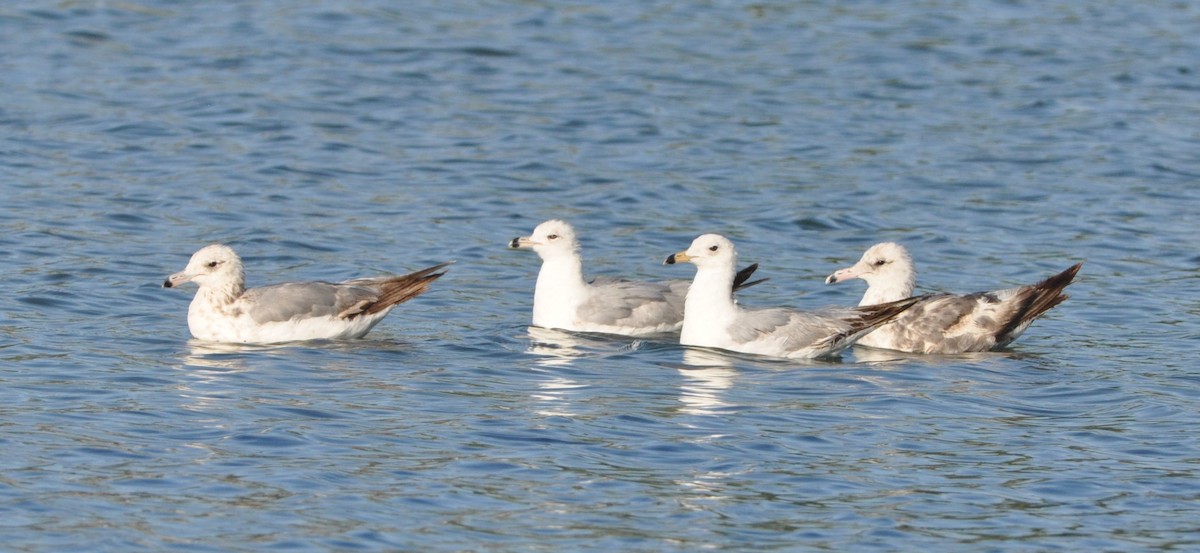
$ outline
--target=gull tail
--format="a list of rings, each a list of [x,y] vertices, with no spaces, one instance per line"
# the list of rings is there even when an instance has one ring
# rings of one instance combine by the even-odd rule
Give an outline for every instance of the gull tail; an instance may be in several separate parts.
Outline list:
[[[432,282],[445,274],[444,268],[453,262],[446,262],[404,275],[387,279],[380,282],[381,293],[375,301],[362,307],[361,312],[355,314],[371,315],[385,310],[414,298],[426,292]]]
[[[1008,300],[1016,305],[1012,315],[996,334],[996,347],[1000,347],[1012,342],[1038,317],[1070,297],[1062,292],[1071,283],[1082,266],[1082,261],[1065,270],[1040,282],[1017,289],[1013,297]]]
[[[736,273],[733,286],[733,291],[737,291],[763,282],[767,280],[767,278],[759,279],[751,282],[747,282],[749,279],[758,268],[758,264],[754,263]]]

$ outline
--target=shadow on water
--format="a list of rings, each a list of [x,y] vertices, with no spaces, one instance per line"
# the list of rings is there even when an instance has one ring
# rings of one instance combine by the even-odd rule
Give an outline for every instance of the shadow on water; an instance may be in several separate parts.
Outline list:
[[[1012,359],[1016,360],[1036,357],[1036,355],[1008,350],[954,354],[934,354],[912,353],[859,346],[854,346],[850,354],[855,361],[883,368],[890,368],[894,366],[902,366],[906,364],[916,364],[934,366],[966,364],[1003,359]]]

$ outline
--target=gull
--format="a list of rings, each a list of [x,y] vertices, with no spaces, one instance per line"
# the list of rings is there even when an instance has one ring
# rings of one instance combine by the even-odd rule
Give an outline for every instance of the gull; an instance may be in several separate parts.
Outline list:
[[[1079,263],[1038,283],[1001,290],[963,294],[940,293],[921,296],[918,303],[893,321],[859,340],[859,345],[917,353],[936,353],[947,354],[988,351],[1004,347],[1019,337],[1035,319],[1068,298],[1062,292],[1072,281],[1083,263]],[[865,306],[911,297],[914,288],[916,274],[912,259],[904,247],[896,243],[886,242],[871,246],[854,266],[836,271],[825,280],[828,285],[859,277],[868,283],[868,288],[859,305]]]
[[[737,257],[736,249],[730,240],[718,234],[704,234],[695,239],[687,250],[673,254],[666,259],[665,264],[690,262],[697,266],[696,276],[686,296],[685,313],[680,340],[683,345],[716,348],[738,352],[797,359],[833,356],[851,345],[862,336],[895,317],[918,300],[910,299],[868,307],[842,308],[827,308],[819,311],[807,312],[786,308],[745,309],[735,303],[730,293]]]
[[[643,282],[610,277],[597,277],[589,281],[584,278],[579,244],[573,227],[567,222],[555,219],[540,223],[529,237],[513,238],[508,247],[515,249],[533,249],[542,261],[535,288],[532,321],[533,326],[580,332],[593,332],[634,336],[643,336],[678,331],[682,325],[684,300],[690,282],[683,280],[660,282]],[[730,290],[745,288],[763,281],[746,282],[757,268],[756,264],[743,269],[731,283]]]
[[[232,248],[221,244],[207,245],[195,253],[184,270],[168,277],[162,285],[167,289],[189,282],[195,282],[199,288],[189,307],[187,324],[194,338],[207,341],[263,344],[305,340],[358,338],[364,336],[396,306],[426,292],[431,282],[442,276],[448,263],[443,263],[405,275],[355,279],[339,283],[317,282],[292,282],[246,289],[242,261]]]

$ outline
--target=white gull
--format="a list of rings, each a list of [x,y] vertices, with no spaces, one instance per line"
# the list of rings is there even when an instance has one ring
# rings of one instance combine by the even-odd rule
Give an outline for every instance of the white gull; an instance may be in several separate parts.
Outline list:
[[[932,294],[919,297],[917,304],[890,323],[883,326],[858,341],[860,345],[917,353],[938,353],[947,354],[987,351],[1004,347],[1019,337],[1036,318],[1068,298],[1062,292],[1072,281],[1083,263],[1079,263],[1038,283],[1008,289],[968,294]],[[868,283],[868,288],[859,305],[866,306],[911,297],[915,284],[916,273],[912,259],[904,247],[896,243],[886,242],[871,246],[854,266],[836,271],[826,279],[827,285],[859,277]]]
[[[356,279],[338,283],[316,282],[293,282],[246,289],[242,261],[233,249],[225,245],[216,244],[203,247],[193,255],[185,269],[168,277],[162,286],[170,288],[194,281],[199,288],[188,309],[188,327],[195,338],[208,341],[248,343],[274,343],[305,340],[359,338],[366,334],[396,306],[427,291],[429,284],[445,273],[440,271],[449,263],[443,263],[405,275]]]
[[[532,320],[534,326],[572,331],[641,336],[678,331],[683,323],[684,301],[690,282],[686,280],[675,280],[664,282],[646,282],[599,276],[589,281],[584,278],[579,244],[574,228],[563,220],[549,220],[538,225],[530,236],[515,238],[508,243],[510,248],[535,250],[542,262],[535,287]],[[736,280],[732,280],[730,290],[743,288],[763,281],[746,282],[758,265],[751,265],[738,274]]]
[[[813,312],[806,312],[787,308],[746,309],[737,305],[730,294],[737,254],[733,243],[725,237],[715,234],[705,234],[695,239],[687,250],[668,256],[666,263],[692,262],[698,269],[686,297],[685,312],[680,341],[684,345],[718,348],[732,351],[788,358],[814,358],[834,355],[853,344],[860,337],[901,313],[916,301],[912,299],[868,307],[842,308],[829,308]]]

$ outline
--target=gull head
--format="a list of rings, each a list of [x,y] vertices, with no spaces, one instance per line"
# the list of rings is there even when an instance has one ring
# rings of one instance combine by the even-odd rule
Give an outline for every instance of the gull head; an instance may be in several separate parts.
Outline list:
[[[701,268],[712,266],[733,268],[736,264],[737,252],[732,242],[723,236],[716,234],[705,234],[696,238],[687,250],[673,254],[665,259],[665,264],[673,264],[685,262],[690,262]]]
[[[901,245],[890,242],[876,244],[867,250],[859,261],[851,267],[840,269],[827,277],[826,284],[832,284],[855,278],[863,279],[869,285],[873,283],[902,283],[914,280],[913,262],[907,250]]]
[[[162,285],[166,288],[173,288],[188,282],[194,282],[201,287],[211,286],[216,287],[229,286],[240,287],[244,281],[244,275],[242,263],[239,256],[230,247],[220,244],[214,244],[202,248],[193,255],[185,269],[168,277]]]
[[[567,222],[555,219],[546,221],[538,225],[530,236],[514,238],[509,243],[509,247],[513,249],[532,249],[544,260],[577,255],[579,247],[573,227]]]

